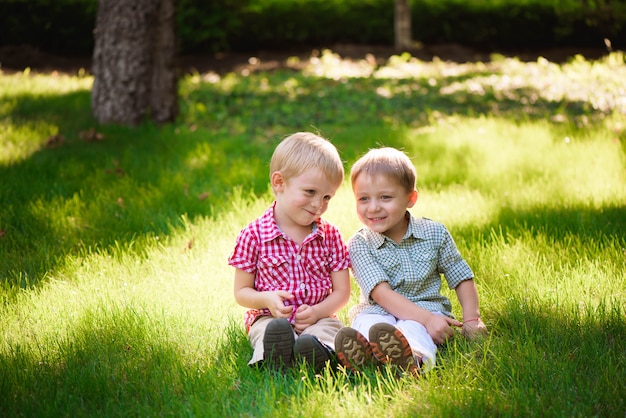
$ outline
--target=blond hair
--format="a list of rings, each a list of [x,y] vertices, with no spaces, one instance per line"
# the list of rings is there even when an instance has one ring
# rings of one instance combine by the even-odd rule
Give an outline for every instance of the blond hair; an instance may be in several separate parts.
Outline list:
[[[416,170],[409,157],[403,152],[397,149],[389,147],[385,147],[370,150],[358,160],[353,165],[350,172],[351,183],[353,186],[356,179],[360,174],[365,173],[371,176],[382,175],[397,181],[407,192],[411,192],[416,189]]]
[[[332,184],[336,185],[340,185],[344,177],[344,170],[343,163],[336,148],[332,143],[318,135],[308,132],[298,132],[284,138],[274,151],[270,163],[270,175],[279,170],[283,175],[285,179],[296,177],[308,170],[314,168],[319,168]]]

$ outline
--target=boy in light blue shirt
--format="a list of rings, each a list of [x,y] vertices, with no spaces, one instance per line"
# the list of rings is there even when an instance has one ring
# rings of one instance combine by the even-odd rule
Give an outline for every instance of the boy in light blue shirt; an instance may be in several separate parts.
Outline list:
[[[462,334],[472,339],[487,332],[487,328],[480,318],[478,294],[471,269],[460,254],[450,234],[444,225],[429,219],[414,217],[407,209],[413,207],[418,197],[415,168],[406,154],[394,148],[372,149],[356,162],[351,169],[351,182],[356,201],[357,215],[364,226],[350,239],[348,247],[354,276],[361,290],[360,303],[349,310],[353,326],[344,328],[336,335],[335,346],[339,360],[346,368],[355,371],[371,363],[388,363],[414,375],[431,368],[435,364],[437,347],[454,335],[454,327],[462,327]],[[455,290],[463,311],[463,323],[454,318],[450,300],[441,294],[442,274],[450,288]]]

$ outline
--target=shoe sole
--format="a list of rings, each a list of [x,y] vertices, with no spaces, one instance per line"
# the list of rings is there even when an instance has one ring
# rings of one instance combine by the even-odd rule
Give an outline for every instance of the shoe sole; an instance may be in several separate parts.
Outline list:
[[[283,367],[291,367],[293,356],[294,343],[295,339],[293,329],[289,321],[283,318],[278,318],[271,321],[268,325],[265,332],[263,341],[264,351],[264,361],[272,367],[279,369]]]
[[[308,365],[312,366],[316,373],[320,372],[324,367],[327,361],[330,360],[330,352],[317,338],[311,335],[303,335],[296,339],[294,347],[294,357],[297,358],[304,359]]]
[[[416,376],[420,376],[420,368],[416,361],[411,348],[406,338],[401,331],[392,325],[384,323],[372,325],[369,334],[373,354],[382,364],[391,364],[396,366],[402,370]]]
[[[335,349],[339,360],[344,367],[353,372],[357,372],[365,366],[372,364],[373,357],[372,348],[368,340],[359,332],[355,329],[347,327],[340,329],[335,338]]]

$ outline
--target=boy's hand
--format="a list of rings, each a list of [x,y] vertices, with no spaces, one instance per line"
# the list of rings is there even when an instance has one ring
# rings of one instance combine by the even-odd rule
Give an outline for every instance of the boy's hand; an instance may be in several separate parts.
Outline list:
[[[481,337],[486,335],[488,332],[487,328],[480,318],[469,320],[464,322],[461,331],[464,336],[470,340],[474,341]]]
[[[286,299],[287,300],[293,299],[294,296],[290,293],[286,291],[282,290],[279,290],[271,292],[265,292],[266,296],[266,306],[270,311],[273,317],[280,318],[289,318],[293,310],[293,306],[287,305],[285,303]]]
[[[429,334],[433,340],[437,344],[441,344],[445,343],[448,339],[454,335],[454,331],[452,326],[462,326],[462,323],[454,319],[445,316],[432,314],[428,322],[424,324]]]
[[[294,327],[295,331],[299,334],[307,328],[317,322],[318,319],[316,313],[315,309],[311,306],[304,304],[297,309],[295,314],[295,318]]]

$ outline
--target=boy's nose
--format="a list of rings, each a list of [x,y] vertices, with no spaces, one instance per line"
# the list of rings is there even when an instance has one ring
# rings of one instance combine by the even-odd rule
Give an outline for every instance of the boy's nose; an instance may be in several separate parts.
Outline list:
[[[311,200],[311,206],[314,208],[319,210],[323,205],[323,199],[319,199],[317,198]]]

